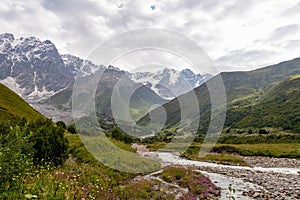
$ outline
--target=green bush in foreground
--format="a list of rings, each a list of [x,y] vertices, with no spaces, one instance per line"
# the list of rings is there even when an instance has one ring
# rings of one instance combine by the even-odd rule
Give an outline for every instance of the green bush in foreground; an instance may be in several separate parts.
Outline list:
[[[56,166],[63,164],[64,160],[66,160],[68,156],[68,142],[66,138],[64,138],[64,129],[54,126],[50,120],[44,120],[40,119],[35,122],[28,125],[29,130],[31,133],[30,139],[33,144],[33,147],[35,150],[33,157],[34,163],[35,165],[39,165],[52,164]]]
[[[18,187],[22,182],[25,175],[30,169],[33,163],[33,159],[32,155],[33,151],[33,147],[29,141],[29,136],[27,135],[25,130],[18,126],[12,128],[4,134],[0,134],[0,192],[9,189]]]
[[[55,166],[61,165],[65,161],[68,156],[67,149],[68,151],[68,142],[64,137],[64,130],[56,126],[49,120],[41,119],[34,122],[28,122],[24,119],[17,119],[14,121],[8,121],[0,124],[0,195],[0,199],[13,190],[20,189],[23,180],[27,173],[33,170],[35,167],[40,165]]]

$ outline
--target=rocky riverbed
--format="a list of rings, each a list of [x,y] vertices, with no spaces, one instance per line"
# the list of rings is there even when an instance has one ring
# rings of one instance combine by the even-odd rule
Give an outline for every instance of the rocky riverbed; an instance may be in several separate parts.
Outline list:
[[[222,175],[228,178],[230,184],[239,186],[239,192],[238,197],[243,199],[242,196],[250,197],[250,199],[300,199],[300,179],[299,168],[287,168],[289,162],[280,164],[281,168],[277,167],[257,167],[259,166],[251,167],[235,166],[204,162],[187,160],[171,153],[161,152],[152,152],[157,155],[164,165],[177,164],[194,166],[196,169],[210,173]],[[223,184],[217,180],[214,180],[216,185],[224,189],[224,184]],[[284,162],[289,159],[278,159],[277,162]],[[235,182],[239,182],[241,179],[244,183],[235,184]],[[253,187],[246,187],[250,182]],[[267,160],[272,161],[271,159],[266,159],[265,166],[267,166]],[[226,199],[223,194],[222,199]]]
[[[249,156],[247,157],[243,157],[243,158],[249,166],[254,167],[274,168],[282,167],[293,168],[299,168],[300,171],[300,160],[288,158],[275,158],[256,156]]]
[[[238,169],[226,167],[197,167],[198,170],[224,175],[228,177],[232,177],[242,179],[244,182],[244,184],[251,183],[257,186],[261,186],[255,188],[251,187],[247,188],[243,191],[241,191],[244,196],[248,196],[254,199],[300,199],[300,176],[296,174],[291,174],[274,172],[268,171],[270,172],[255,170]],[[234,182],[234,178],[232,181]],[[217,183],[214,184],[218,185]]]
[[[173,153],[163,152],[154,152],[142,151],[146,148],[143,147],[138,150],[140,154],[146,157],[156,158],[160,160],[163,165],[170,165],[175,164],[193,166],[197,170],[206,173],[217,186],[221,187],[223,191],[221,199],[229,199],[225,196],[228,192],[228,185],[231,184],[236,190],[235,199],[255,199],[286,200],[284,199],[293,200],[300,199],[300,161],[295,159],[279,158],[255,157],[244,157],[245,161],[249,164],[250,167],[235,166],[187,160]]]

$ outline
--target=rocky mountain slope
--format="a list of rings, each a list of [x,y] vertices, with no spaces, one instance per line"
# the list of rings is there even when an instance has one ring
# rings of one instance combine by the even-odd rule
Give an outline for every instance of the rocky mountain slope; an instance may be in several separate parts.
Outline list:
[[[15,39],[12,34],[2,34],[0,37],[0,77],[1,83],[5,84],[27,100],[33,100],[51,96],[52,95],[68,86],[74,79],[74,77],[70,71],[66,68],[64,63],[56,48],[52,42],[48,40],[44,41],[40,41],[38,38],[32,37]]]
[[[169,99],[189,91],[211,77],[211,75],[206,75],[202,76],[194,73],[190,70],[177,71],[172,69],[167,68],[161,71],[155,73],[145,72],[130,73],[111,66],[106,67],[101,65],[99,66],[72,55],[60,55],[54,44],[50,40],[42,41],[36,37],[20,38],[16,38],[10,33],[0,34],[0,83],[5,85],[18,94],[26,101],[30,103],[47,116],[58,118],[62,113],[56,110],[62,108],[69,111],[65,115],[70,116],[70,109],[66,109],[66,104],[70,105],[70,96],[72,93],[72,88],[76,77],[87,77],[99,70],[105,70],[104,75],[111,78],[98,87],[102,90],[98,93],[99,99],[98,105],[99,112],[110,114],[107,97],[111,92],[111,86],[114,85],[116,80],[120,79],[120,75],[127,78],[131,84],[140,87],[133,95],[131,106],[134,104],[145,112],[145,108],[141,105],[160,104],[166,102],[163,98]],[[140,110],[133,110],[135,116],[140,115]]]
[[[54,44],[50,40],[42,41],[35,37],[21,38],[15,38],[13,34],[6,33],[0,35],[0,82],[12,89],[27,101],[32,102],[36,102],[42,99],[47,99],[62,90],[67,88],[73,83],[76,76],[89,75],[97,70],[105,68],[105,66],[98,66],[82,59],[72,55],[60,55]],[[178,71],[166,68],[162,71],[156,73],[144,72],[131,73],[127,72],[126,76],[136,82],[142,83],[158,93],[162,98],[172,98],[176,96],[189,91],[211,77],[211,75],[204,75],[203,77],[199,74],[195,74],[190,70]],[[118,71],[118,68],[110,68]]]

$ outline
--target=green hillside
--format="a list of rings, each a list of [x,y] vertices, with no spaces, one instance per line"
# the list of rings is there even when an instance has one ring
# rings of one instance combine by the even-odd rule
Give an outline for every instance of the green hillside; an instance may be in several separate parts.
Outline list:
[[[4,85],[0,84],[0,121],[1,121],[14,118],[18,116],[19,117],[24,117],[29,120],[35,120],[39,118],[43,118],[43,116],[35,110],[29,105],[20,97]]]
[[[132,119],[136,120],[145,115],[149,110],[152,105],[157,104],[161,105],[167,102],[166,100],[162,98],[153,91],[147,87],[139,83],[136,83],[129,79],[124,77],[124,75],[122,72],[118,72],[107,70],[102,74],[101,80],[99,80],[95,96],[95,104],[97,112],[105,115],[112,116],[112,109],[111,100],[113,91],[121,79],[122,85],[119,85],[119,94],[123,97],[128,95],[126,94],[132,94],[129,102],[129,109]],[[71,103],[73,88],[73,84],[67,88],[56,94],[49,99],[49,103],[55,106],[60,109],[71,109]],[[127,102],[119,102],[120,106]],[[124,106],[119,108],[122,109],[127,108]],[[128,118],[128,116],[124,116],[124,120]],[[81,91],[83,96],[85,91]],[[119,112],[122,113],[127,113],[125,112]],[[85,77],[88,79],[90,77]]]
[[[291,130],[296,132],[300,132],[300,77],[298,74],[297,76],[293,76],[281,82],[277,85],[271,88],[264,93],[259,101],[252,105],[251,103],[250,105],[245,103],[245,106],[240,106],[232,107],[228,110],[229,114],[226,126],[232,126],[240,128],[249,127],[273,127],[282,128],[286,130]],[[231,121],[230,118],[236,119],[235,121]]]
[[[255,70],[246,72],[224,72],[207,81],[212,82],[219,77],[220,75],[223,81],[227,98],[227,114],[225,126],[229,127],[234,126],[239,127],[258,126],[262,127],[269,126],[274,126],[278,127],[281,123],[288,124],[294,124],[299,109],[296,105],[299,100],[299,96],[297,96],[297,78],[290,79],[280,84],[279,83],[295,75],[300,74],[300,58],[299,58],[284,62],[278,64]],[[205,134],[210,121],[210,110],[211,106],[210,101],[210,95],[205,83],[193,90],[197,96],[200,109],[200,121],[199,132]],[[180,106],[177,99],[174,99],[164,105],[167,113],[167,119],[166,126],[169,127],[175,126],[181,121]],[[149,121],[149,114],[139,120],[139,124],[147,124]],[[192,101],[188,99],[189,93],[184,95],[180,96],[186,102]],[[297,127],[285,127],[293,130]],[[287,92],[287,94],[280,93],[279,91]],[[281,97],[285,95],[285,99]],[[157,112],[155,110],[151,112]],[[287,118],[283,120],[286,116]]]

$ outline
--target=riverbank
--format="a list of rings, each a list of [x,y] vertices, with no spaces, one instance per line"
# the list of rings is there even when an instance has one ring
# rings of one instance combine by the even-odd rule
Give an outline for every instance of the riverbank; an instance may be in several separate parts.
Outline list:
[[[257,166],[253,167],[249,167],[225,165],[196,161],[191,161],[169,153],[163,153],[157,152],[159,159],[166,165],[177,164],[194,166],[196,169],[214,174],[223,175],[228,178],[230,184],[235,185],[235,182],[239,182],[240,190],[238,196],[247,196],[253,199],[300,199],[300,175],[298,174],[299,168],[295,168],[299,163],[293,159],[276,159],[276,162],[280,163],[279,165],[285,167],[265,167],[269,164],[272,166],[274,159],[268,158],[259,158],[259,160],[264,160],[264,167],[259,167],[260,165],[255,158],[248,159],[250,163]],[[219,187],[224,188],[223,184],[217,180],[213,181]],[[294,163],[293,168],[287,168],[290,163]],[[250,183],[256,187],[248,187]],[[240,178],[244,182],[240,184]]]
[[[250,157],[242,157],[249,165],[249,167],[218,164],[192,160],[188,160],[177,155],[179,154],[167,152],[150,152],[141,146],[136,149],[142,156],[159,159],[164,166],[173,165],[178,165],[191,166],[208,176],[214,183],[216,185],[222,189],[221,195],[221,199],[227,199],[226,195],[228,195],[228,186],[231,184],[236,191],[234,195],[236,199],[294,199],[300,199],[300,161],[295,159],[259,157],[260,156]]]

